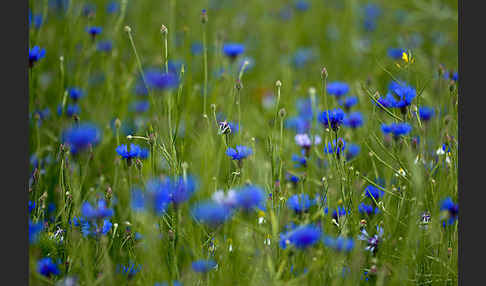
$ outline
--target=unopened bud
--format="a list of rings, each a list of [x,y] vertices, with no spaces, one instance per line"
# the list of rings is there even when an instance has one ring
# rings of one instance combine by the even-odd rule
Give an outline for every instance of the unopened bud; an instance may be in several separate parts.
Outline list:
[[[280,118],[284,118],[286,116],[286,112],[285,108],[282,108],[280,109],[278,114]]]
[[[131,27],[127,25],[124,27],[125,32],[130,33],[131,31]]]
[[[321,76],[323,79],[327,79],[328,75],[328,73],[326,67],[323,67],[321,72]]]
[[[279,80],[277,80],[276,83],[276,87],[281,87],[282,86],[282,82]]]
[[[118,118],[116,118],[115,123],[116,130],[117,129],[119,129],[120,128],[122,123],[120,119]]]
[[[168,30],[166,26],[164,25],[162,25],[160,31],[163,35],[167,35],[168,34]]]
[[[208,17],[206,9],[202,9],[201,16],[201,22],[204,24],[208,22]]]

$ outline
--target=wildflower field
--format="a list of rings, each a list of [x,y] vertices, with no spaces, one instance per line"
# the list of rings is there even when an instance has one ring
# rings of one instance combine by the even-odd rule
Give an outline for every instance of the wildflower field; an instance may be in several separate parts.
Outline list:
[[[403,1],[311,0],[265,1],[127,0],[107,1],[31,0],[29,4],[29,179],[29,285],[457,285],[458,277],[457,133],[458,129],[458,26],[457,1],[421,0]]]

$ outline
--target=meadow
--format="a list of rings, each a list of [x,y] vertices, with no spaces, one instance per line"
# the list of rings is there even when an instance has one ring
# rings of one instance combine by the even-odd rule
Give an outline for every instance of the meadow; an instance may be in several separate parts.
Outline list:
[[[29,0],[29,172],[28,176],[29,264],[29,285],[369,285],[457,285],[458,277],[457,139],[458,135],[458,28],[457,1],[433,0],[389,1],[327,0],[267,1],[125,0],[109,1]]]

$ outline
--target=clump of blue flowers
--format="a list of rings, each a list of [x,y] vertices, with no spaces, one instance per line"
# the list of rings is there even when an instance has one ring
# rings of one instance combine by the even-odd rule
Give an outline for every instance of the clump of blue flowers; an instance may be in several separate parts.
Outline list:
[[[314,203],[309,197],[309,195],[305,194],[297,194],[288,198],[287,203],[287,207],[291,210],[295,212],[296,214],[300,214],[304,212],[307,212],[309,209]]]
[[[450,225],[451,225],[457,220],[458,216],[458,204],[454,203],[451,197],[447,197],[441,201],[440,204],[440,210],[444,212],[445,213],[444,217],[443,226]]]
[[[227,206],[211,201],[203,202],[196,205],[192,210],[192,214],[195,219],[200,222],[208,225],[212,227],[218,226],[225,222],[231,215],[231,210]]]

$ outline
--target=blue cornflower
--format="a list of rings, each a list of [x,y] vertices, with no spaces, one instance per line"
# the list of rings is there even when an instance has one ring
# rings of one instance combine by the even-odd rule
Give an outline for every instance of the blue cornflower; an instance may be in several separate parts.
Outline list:
[[[137,158],[141,152],[141,147],[138,145],[131,143],[130,146],[129,150],[127,144],[123,144],[119,146],[116,148],[116,152],[123,158],[129,160],[130,160],[133,158]]]
[[[75,115],[79,115],[80,111],[80,108],[78,104],[68,104],[66,108],[66,114],[68,117],[72,117]],[[58,115],[62,115],[62,105],[58,105]]]
[[[202,273],[206,273],[213,269],[217,266],[217,264],[214,260],[208,259],[210,260],[197,260],[193,262],[192,263],[192,268],[195,272]]]
[[[179,80],[176,74],[171,72],[168,73],[162,72],[156,69],[150,69],[145,72],[145,77],[149,88],[153,88],[157,90],[162,90],[171,89],[177,87],[179,84]]]
[[[169,191],[169,195],[172,202],[177,205],[186,201],[191,197],[196,190],[197,187],[197,183],[194,177],[189,175],[185,177],[181,176],[166,179],[165,184]]]
[[[294,2],[294,6],[296,10],[303,11],[307,11],[310,7],[310,3],[308,1],[302,0],[297,0]]]
[[[215,227],[225,222],[231,215],[230,209],[222,204],[217,203],[212,201],[207,202],[199,203],[192,209],[192,214],[197,221],[204,223],[212,227]]]
[[[148,210],[153,212],[157,215],[161,215],[164,214],[171,201],[170,192],[168,187],[168,183],[163,181],[159,179],[152,179],[147,182],[146,188],[146,192],[142,192],[142,191],[136,188],[132,189],[132,200],[131,207],[136,211],[141,211]]]
[[[52,275],[59,275],[60,273],[58,266],[50,257],[46,257],[39,260],[37,266],[38,264],[38,272],[42,275],[48,277]]]
[[[360,203],[358,206],[358,209],[359,213],[368,215],[369,216],[374,214],[378,214],[380,211],[378,207],[373,207],[372,205],[368,205],[364,203]]]
[[[43,223],[41,222],[37,223],[33,223],[29,218],[29,243],[32,244],[36,242],[40,233],[43,229]]]
[[[102,27],[96,26],[92,26],[90,27],[86,27],[86,31],[94,38],[95,37],[102,32]]]
[[[280,234],[280,243],[281,248],[285,249],[288,244],[292,244],[299,249],[304,249],[309,247],[313,245],[319,241],[321,237],[321,230],[319,227],[312,224],[302,225],[295,228],[285,233]]]
[[[377,101],[377,102],[379,102],[374,104],[380,107],[381,107],[380,104],[384,107],[387,108],[391,108],[396,101],[392,94],[388,93],[387,93],[385,97],[379,97]]]
[[[91,145],[92,146],[96,145],[100,141],[101,135],[99,129],[94,125],[90,123],[81,123],[81,124],[70,127],[63,132],[63,141],[71,147],[71,152],[74,154],[87,148]]]
[[[299,177],[290,173],[286,173],[286,179],[291,182],[295,184],[299,182],[300,178],[299,180]]]
[[[348,213],[347,212],[345,208],[341,206],[338,206],[337,208],[333,210],[332,215],[332,217],[336,220],[340,219],[339,218],[339,217],[344,216]]]
[[[301,48],[295,52],[292,59],[292,63],[296,68],[300,68],[305,66],[308,62],[312,61],[315,57],[315,53],[311,49],[307,48]]]
[[[201,43],[197,42],[198,43],[193,43],[191,46],[191,53],[194,55],[198,55],[202,53],[203,51],[203,45]]]
[[[344,82],[340,82],[336,81],[337,82],[331,82],[327,84],[327,86],[326,90],[328,94],[333,95],[337,98],[339,98],[344,95],[348,93],[349,89],[349,85],[348,84]]]
[[[324,147],[324,152],[327,154],[331,154],[335,153],[338,155],[342,154],[342,153],[346,148],[346,141],[342,138],[338,138],[337,144],[336,145],[336,140],[333,140],[331,144],[331,142],[328,142],[327,146]]]
[[[451,198],[452,197],[447,197],[441,201],[440,204],[440,210],[443,211],[447,212],[447,221],[447,225],[452,225],[458,217],[458,204],[455,204]],[[446,222],[443,222],[443,226],[445,226]]]
[[[356,111],[346,115],[343,121],[344,125],[350,127],[354,129],[363,125],[363,120],[361,112]]]
[[[428,121],[433,117],[435,113],[433,108],[428,107],[424,106],[423,106],[419,108],[419,113],[420,119],[424,121]]]
[[[120,8],[120,4],[116,1],[112,1],[107,5],[106,10],[106,12],[109,14],[113,14],[118,12]]]
[[[91,16],[89,15],[94,15],[96,12],[96,5],[89,3],[88,3],[84,5],[82,9],[82,15],[86,17]]]
[[[344,105],[345,109],[348,110],[352,107],[356,105],[358,102],[358,98],[355,96],[349,96],[339,101],[340,106],[341,105]]]
[[[345,114],[342,109],[338,108],[335,109],[322,112],[318,117],[319,122],[328,128],[329,124],[333,131],[337,131],[337,130],[344,120]]]
[[[377,18],[381,15],[382,11],[380,7],[376,4],[372,3],[368,3],[370,4],[365,5],[363,10],[364,18],[364,26],[365,30],[370,31],[371,31],[375,30],[376,26],[376,22]]]
[[[389,125],[383,124],[382,123],[381,128],[384,134],[387,134],[392,133],[395,139],[399,139],[398,138],[403,135],[406,135],[411,132],[412,128],[411,125],[405,122],[406,123],[393,123]]]
[[[75,226],[81,227],[81,231],[85,237],[89,236],[93,236],[106,235],[110,230],[112,226],[112,224],[108,219],[104,219],[102,220],[102,224],[98,227],[98,222],[94,221],[89,221],[81,217],[80,218],[74,217],[73,222]]]
[[[403,53],[407,51],[406,50],[401,48],[389,48],[387,52],[389,57],[396,60],[401,60],[402,58]]]
[[[236,203],[237,207],[241,208],[247,212],[256,208],[263,209],[265,208],[265,193],[259,186],[253,185],[247,185],[240,188],[239,192],[237,192],[236,197]]]
[[[404,82],[398,82],[392,81],[389,86],[389,90],[387,96],[387,100],[389,100],[394,108],[400,108],[404,113],[405,108],[410,105],[412,101],[416,96],[416,91],[413,87],[409,85]]]
[[[143,113],[149,110],[150,105],[149,101],[145,100],[142,100],[140,101],[133,102],[131,106],[130,107],[131,110],[138,113]]]
[[[113,209],[107,207],[106,202],[105,200],[101,199],[97,202],[96,206],[91,205],[88,201],[84,202],[81,207],[81,212],[82,216],[88,220],[97,220],[102,219],[113,216]]]
[[[39,29],[42,26],[43,22],[43,15],[41,14],[37,14],[33,15],[33,19],[31,19],[32,17],[30,10],[29,12],[29,26],[33,24],[33,25],[35,29]]]
[[[28,203],[29,215],[32,211],[33,210],[34,210],[36,206],[35,201],[29,201]]]
[[[76,101],[83,97],[84,97],[84,93],[82,89],[77,87],[72,87],[68,89],[68,93],[70,97],[73,101]]]
[[[97,50],[99,51],[106,52],[110,52],[112,49],[113,45],[111,41],[109,40],[104,40],[106,41],[101,41],[97,43]]]
[[[45,109],[41,110],[35,110],[33,114],[33,118],[37,118],[37,122],[38,126],[41,126],[42,122],[46,119],[49,118],[50,114],[50,110],[47,106]]]
[[[330,236],[325,235],[322,240],[325,245],[338,251],[350,252],[354,247],[354,240],[351,238],[345,238],[340,236],[335,238]]]
[[[226,155],[228,155],[232,160],[236,160],[240,161],[243,159],[244,159],[253,153],[252,149],[250,147],[239,145],[237,145],[236,148],[228,147],[228,149],[226,151]]]
[[[312,101],[310,97],[306,98],[299,98],[296,102],[297,109],[298,111],[298,115],[299,117],[304,119],[310,121],[314,118],[314,109]]]
[[[127,276],[129,280],[130,279],[134,277],[137,273],[141,271],[142,268],[140,264],[135,265],[135,263],[131,262],[126,265],[118,265],[117,268],[117,272]]]
[[[29,49],[29,67],[32,68],[36,62],[45,57],[45,53],[46,53],[45,49],[42,48],[42,49],[37,46],[32,47],[34,48]]]
[[[365,195],[370,198],[375,198],[373,199],[377,200],[384,196],[385,192],[382,190],[372,185],[368,185],[365,189]]]
[[[295,162],[296,162],[295,167],[299,167],[301,166],[306,167],[307,165],[307,158],[305,156],[301,156],[294,154],[293,153],[291,160]]]
[[[285,121],[285,127],[291,129],[295,130],[298,133],[306,133],[310,130],[311,123],[310,121],[300,116],[294,116],[296,117],[291,117],[286,120]]]
[[[356,157],[360,152],[360,146],[355,144],[348,144],[347,147],[346,156],[346,160],[348,160],[348,161]]]
[[[244,45],[237,43],[227,43],[223,45],[223,53],[231,59],[234,60],[238,55],[242,54],[245,50],[245,49]]]
[[[366,250],[371,252],[375,255],[378,250],[378,246],[382,239],[383,239],[384,229],[378,226],[376,228],[377,230],[375,235],[371,236],[368,233],[365,228],[361,229],[360,235],[358,237],[359,240],[367,241],[367,245],[365,249]]]
[[[311,199],[310,201],[309,195],[305,194],[297,194],[288,198],[287,203],[287,205],[288,209],[293,210],[296,214],[302,213],[308,211],[308,210],[314,203]]]

